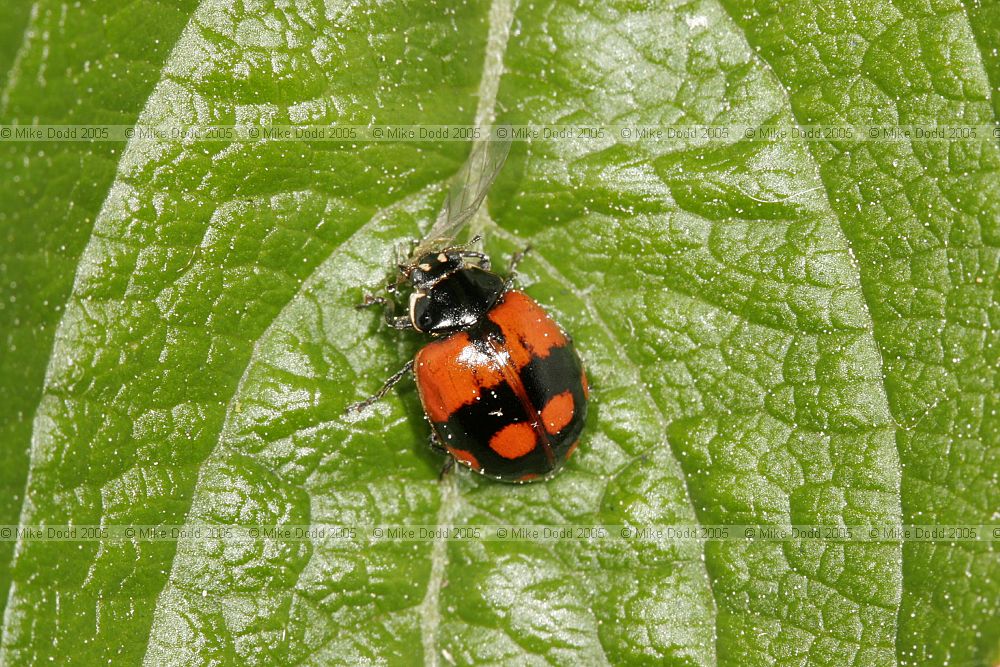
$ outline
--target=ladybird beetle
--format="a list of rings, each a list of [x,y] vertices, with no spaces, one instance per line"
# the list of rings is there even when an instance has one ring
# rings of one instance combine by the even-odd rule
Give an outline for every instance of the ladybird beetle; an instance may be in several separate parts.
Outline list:
[[[372,397],[349,408],[358,411],[384,396],[403,377],[413,372],[424,412],[432,427],[431,445],[448,453],[454,460],[481,474],[500,481],[519,483],[551,477],[575,450],[585,422],[589,393],[585,371],[571,340],[538,303],[512,286],[514,269],[523,252],[513,256],[507,280],[491,270],[489,257],[464,245],[445,245],[425,244],[406,262],[399,264],[400,280],[386,288],[390,291],[409,285],[408,315],[395,317],[389,299],[368,296],[359,307],[386,304],[385,320],[393,329],[414,330],[433,338]],[[474,196],[456,214],[463,219],[478,207],[498,167],[494,157],[489,178],[476,181]],[[459,188],[458,198],[468,200],[468,177]],[[455,215],[446,214],[448,226],[455,227]]]

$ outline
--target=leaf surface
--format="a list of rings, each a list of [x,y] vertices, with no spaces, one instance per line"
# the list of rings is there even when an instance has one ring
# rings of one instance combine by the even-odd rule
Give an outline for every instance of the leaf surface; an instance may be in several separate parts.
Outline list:
[[[28,471],[33,419],[40,399],[57,326],[70,293],[79,259],[114,176],[123,145],[115,142],[38,142],[0,142],[0,247],[0,337],[5,352],[0,356],[0,493],[0,524],[16,525],[20,517]],[[0,26],[0,122],[65,124],[100,122],[130,124],[136,120],[194,3],[186,0],[167,4],[140,2],[123,7],[120,2],[91,2],[85,8],[53,2],[8,2]],[[0,590],[9,590],[13,541],[0,541]],[[0,594],[0,609],[7,604],[7,596]],[[108,42],[116,44],[114,53],[108,50]]]
[[[574,336],[591,378],[593,401],[584,443],[565,471],[548,483],[509,488],[462,474],[440,480],[414,389],[405,385],[360,420],[342,412],[410,358],[421,340],[387,333],[372,314],[353,311],[363,289],[385,280],[395,244],[428,228],[468,150],[462,143],[170,143],[137,137],[126,146],[111,184],[82,194],[72,178],[45,187],[79,211],[77,245],[51,296],[26,289],[25,314],[44,315],[46,298],[62,303],[57,316],[9,321],[23,341],[57,323],[24,360],[0,368],[4,388],[32,386],[9,435],[12,453],[32,447],[23,523],[415,524],[442,527],[469,523],[814,524],[989,523],[997,512],[997,143],[895,143],[708,140],[698,136],[661,144],[566,139],[516,143],[476,228],[485,230],[495,262],[530,243],[521,283]],[[18,543],[3,631],[3,659],[17,665],[70,656],[82,663],[216,664],[451,663],[750,665],[795,664],[989,664],[999,649],[997,556],[984,545],[728,542],[246,542]],[[987,123],[994,119],[996,12],[956,4],[919,12],[889,5],[780,6],[739,0],[684,3],[466,3],[447,10],[431,5],[240,4],[211,0],[198,5],[170,46],[138,121],[207,124],[336,123],[691,124]],[[31,254],[54,256],[52,239],[19,236],[0,261],[9,275]],[[9,238],[43,216],[21,195],[2,219]],[[109,43],[141,44],[149,30],[132,20]],[[12,157],[7,162],[36,189],[43,181]],[[24,458],[5,485],[24,487]],[[23,93],[24,109],[42,104],[35,93]]]

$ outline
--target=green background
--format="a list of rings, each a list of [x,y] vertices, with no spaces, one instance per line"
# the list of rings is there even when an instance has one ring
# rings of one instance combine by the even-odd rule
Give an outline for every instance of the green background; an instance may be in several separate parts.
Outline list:
[[[346,420],[342,411],[411,357],[420,340],[384,332],[373,315],[352,310],[364,287],[384,280],[394,244],[427,226],[468,149],[464,144],[256,142],[0,143],[0,524],[255,523],[515,523],[984,524],[1000,515],[1000,142],[989,137],[967,142],[744,141],[660,144],[582,141],[516,142],[481,222],[496,258],[531,243],[522,283],[574,336],[591,375],[593,398],[586,439],[564,473],[549,483],[513,488],[459,475],[441,483],[413,387],[406,385],[363,419]],[[613,2],[325,3],[313,1],[9,2],[0,21],[0,123],[367,123],[767,124],[990,124],[1000,111],[1000,4],[972,2]],[[2,663],[154,664],[453,663],[744,665],[992,665],[1000,660],[1000,562],[990,545],[897,543],[400,542],[375,544],[170,542],[80,543],[0,542]]]

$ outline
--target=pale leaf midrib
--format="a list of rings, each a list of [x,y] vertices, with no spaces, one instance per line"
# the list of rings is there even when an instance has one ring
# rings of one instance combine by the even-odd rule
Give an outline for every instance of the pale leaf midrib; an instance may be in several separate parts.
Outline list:
[[[437,642],[432,640],[427,635],[437,633],[440,622],[439,610],[428,611],[428,604],[437,607],[440,587],[443,581],[446,567],[446,542],[436,540],[432,548],[432,568],[424,601],[420,606],[423,620],[421,626],[425,651],[435,652]],[[493,63],[492,68],[485,67],[480,87],[481,92],[476,117],[476,124],[486,124],[491,122],[496,92],[503,66],[503,58],[494,51],[505,49],[510,23],[502,29],[502,39],[496,42],[489,41],[484,63]],[[260,341],[266,340],[273,326],[290,303],[294,303],[296,299],[311,284],[312,279],[325,263],[320,261],[310,278],[304,280],[300,288],[276,314],[255,342],[242,375],[226,407],[224,421],[212,450],[199,466],[199,479],[205,462],[210,460],[221,444],[230,426],[234,404],[242,389],[254,360],[258,358]],[[170,583],[177,561],[178,550],[176,546],[170,560],[170,572],[157,596],[146,638],[146,654],[142,662],[148,662],[158,613],[164,601],[164,597],[171,589]],[[438,185],[433,183],[417,193],[379,211],[346,240],[328,253],[328,257],[372,223],[397,207],[416,197],[424,195]],[[513,18],[513,0],[494,0],[490,13],[509,14],[509,19]],[[442,506],[438,515],[438,521],[451,521],[456,510],[455,504],[449,502],[447,507]],[[190,500],[192,505],[188,511],[190,516],[200,483],[196,483]],[[445,499],[447,489],[442,486],[442,503]],[[491,20],[491,38],[493,35],[493,24]]]
[[[518,0],[492,0],[488,12],[488,31],[478,91],[478,99],[474,122],[477,127],[490,126],[494,120],[497,94],[504,69],[504,60]],[[441,623],[440,594],[448,564],[448,542],[439,536],[433,541],[431,551],[431,566],[424,598],[420,606],[420,631],[425,665],[437,667],[439,650],[437,641]],[[439,481],[440,503],[436,521],[439,528],[450,525],[457,514],[460,497],[453,474],[449,474]],[[485,216],[486,201],[479,216]],[[438,531],[442,534],[448,531]]]
[[[236,403],[245,385],[255,361],[260,358],[260,345],[267,340],[273,328],[290,305],[312,287],[314,281],[328,259],[366,230],[369,226],[383,219],[395,211],[433,193],[442,186],[440,182],[432,182],[421,189],[402,198],[376,211],[371,218],[331,249],[324,260],[320,261],[309,276],[303,280],[297,291],[288,298],[282,307],[275,310],[275,314],[254,341],[239,380],[235,385],[232,394],[227,402],[223,423],[216,436],[214,445],[202,462],[198,464],[198,477],[191,494],[185,525],[191,525],[191,514],[194,510],[194,502],[201,487],[201,476],[207,463],[211,461],[231,429]],[[152,633],[156,624],[157,614],[160,610],[165,596],[170,590],[177,559],[179,542],[177,542],[169,561],[169,573],[156,597],[152,610],[150,626],[147,630],[146,642],[146,654],[142,662],[147,663],[152,640]]]

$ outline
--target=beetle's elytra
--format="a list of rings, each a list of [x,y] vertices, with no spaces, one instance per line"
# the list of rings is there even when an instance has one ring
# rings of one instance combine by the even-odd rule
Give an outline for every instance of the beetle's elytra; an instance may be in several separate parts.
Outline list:
[[[392,294],[406,284],[410,289],[407,315],[395,316],[391,299],[367,296],[362,306],[385,304],[386,322],[394,329],[417,331],[434,337],[371,398],[350,407],[358,411],[382,397],[397,382],[413,371],[424,411],[433,429],[431,444],[470,469],[497,480],[520,483],[549,477],[557,471],[577,447],[587,413],[588,385],[583,366],[570,339],[537,302],[513,287],[513,271],[522,253],[512,259],[508,279],[492,272],[489,257],[467,245],[449,245],[448,239],[478,208],[504,160],[509,144],[489,143],[475,149],[449,197],[448,206],[426,241],[399,266],[400,278],[386,288]]]
[[[553,474],[576,448],[587,412],[588,387],[582,365],[569,339],[538,304],[520,291],[483,289],[472,298],[469,279],[458,273],[449,280],[464,283],[464,295],[478,304],[472,325],[429,343],[416,354],[414,369],[420,398],[438,442],[458,461],[485,475],[504,481],[525,481]],[[489,282],[477,275],[475,281]]]

